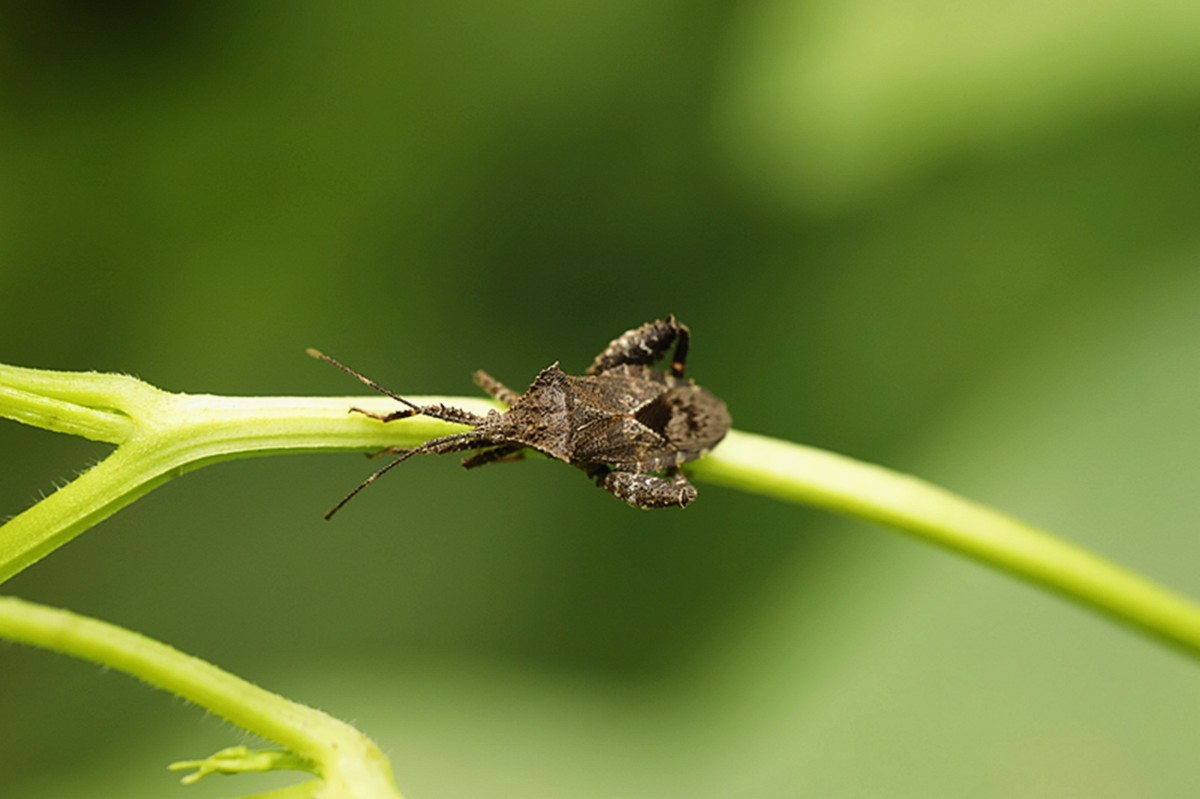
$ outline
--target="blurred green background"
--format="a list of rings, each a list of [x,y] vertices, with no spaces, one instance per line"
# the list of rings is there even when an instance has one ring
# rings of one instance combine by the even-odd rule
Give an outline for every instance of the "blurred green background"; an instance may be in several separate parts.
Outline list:
[[[5,4],[0,21],[0,361],[33,367],[127,371],[170,390],[235,394],[346,394],[354,384],[302,352],[318,345],[400,392],[468,394],[476,367],[520,387],[552,360],[578,371],[617,333],[670,312],[694,329],[690,372],[728,402],[738,428],[814,444],[917,474],[1017,515],[1200,597],[1200,364],[1200,7],[1193,0],[981,3],[948,1],[554,3]],[[448,458],[406,463],[327,525],[320,515],[369,470],[358,455],[253,459],[201,470],[146,497],[11,581],[3,590],[138,629],[361,726],[387,750],[408,797],[1193,797],[1200,791],[1200,672],[1193,663],[1042,592],[877,528],[704,485],[687,512],[632,512],[572,471],[543,460],[464,473]],[[0,646],[0,795],[229,798],[287,782],[291,777],[214,778],[186,789],[163,766],[241,741],[241,732],[130,679],[44,652]],[[0,423],[0,514],[13,515],[106,452],[98,445]]]

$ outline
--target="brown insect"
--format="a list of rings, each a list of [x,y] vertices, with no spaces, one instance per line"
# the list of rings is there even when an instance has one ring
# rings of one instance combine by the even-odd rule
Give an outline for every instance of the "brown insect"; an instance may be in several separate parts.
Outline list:
[[[476,450],[461,462],[468,469],[518,457],[526,447],[582,469],[604,490],[634,506],[646,509],[688,505],[696,496],[696,489],[678,469],[681,464],[700,458],[723,439],[732,421],[723,401],[683,376],[690,340],[690,330],[672,316],[631,329],[611,342],[581,377],[568,375],[556,363],[542,370],[524,394],[518,394],[482,370],[475,372],[473,382],[509,408],[503,412],[492,410],[483,416],[441,404],[418,406],[323,353],[310,348],[309,354],[334,365],[371,387],[408,407],[382,415],[356,408],[350,409],[385,423],[420,414],[473,427],[469,430],[436,438],[414,448],[384,450],[399,456],[368,477],[326,514],[327,520],[359,492],[388,471],[414,455]],[[650,368],[674,345],[669,373]]]

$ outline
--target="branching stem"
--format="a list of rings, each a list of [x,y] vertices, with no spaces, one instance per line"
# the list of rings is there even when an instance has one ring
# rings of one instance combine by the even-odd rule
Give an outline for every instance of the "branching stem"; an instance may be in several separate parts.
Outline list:
[[[0,365],[0,416],[47,429],[115,444],[117,449],[96,466],[0,527],[0,583],[173,476],[221,460],[276,453],[410,448],[463,427],[422,416],[385,423],[347,410],[352,407],[383,414],[396,408],[389,397],[230,397],[168,393],[122,375],[53,372]],[[711,454],[687,467],[695,479],[832,511],[887,525],[1047,588],[1200,658],[1200,607],[1194,601],[1049,534],[915,478],[823,451],[733,430]],[[324,779],[317,797],[397,797],[387,764],[369,740],[342,722],[269,693],[172,648],[111,625],[13,599],[0,599],[0,636],[84,658],[128,673],[187,698],[287,748],[299,758],[267,757],[262,762],[307,762]],[[482,414],[497,405],[475,398],[411,397],[421,404],[442,403]],[[285,791],[288,796],[310,796],[309,784]],[[220,768],[228,760],[208,760],[204,768]]]

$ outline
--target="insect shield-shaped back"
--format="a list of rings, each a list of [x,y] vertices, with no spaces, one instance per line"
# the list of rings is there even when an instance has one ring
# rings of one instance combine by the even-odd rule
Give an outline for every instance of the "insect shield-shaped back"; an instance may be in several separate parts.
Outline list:
[[[508,410],[485,423],[486,432],[504,441],[523,444],[556,459],[570,463],[573,455],[571,407],[574,403],[569,377],[561,370],[556,362],[540,372],[524,395],[520,395]]]
[[[683,376],[690,344],[690,330],[672,316],[630,330],[613,340],[582,376],[567,376],[556,362],[542,371],[522,396],[481,370],[475,373],[475,382],[493,397],[509,405],[508,411],[481,416],[443,405],[420,406],[392,392],[337,361],[312,349],[309,354],[332,363],[372,388],[399,401],[405,408],[385,415],[350,409],[385,423],[419,414],[473,426],[473,430],[433,439],[411,450],[391,450],[398,456],[365,480],[327,514],[328,518],[375,479],[413,455],[476,450],[462,462],[467,469],[517,457],[528,447],[584,470],[602,489],[639,508],[684,507],[696,497],[696,490],[678,470],[679,465],[703,456],[723,438],[732,423],[724,402]],[[650,368],[674,347],[669,373]]]

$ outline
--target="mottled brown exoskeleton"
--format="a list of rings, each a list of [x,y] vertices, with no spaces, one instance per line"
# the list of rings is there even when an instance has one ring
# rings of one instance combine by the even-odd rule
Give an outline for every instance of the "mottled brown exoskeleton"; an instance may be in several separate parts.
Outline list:
[[[444,405],[416,405],[319,351],[309,349],[309,353],[332,364],[408,407],[386,414],[350,409],[385,423],[419,414],[473,426],[471,430],[435,438],[415,448],[384,450],[399,456],[368,477],[325,516],[329,518],[367,485],[412,455],[477,450],[461,462],[468,469],[518,457],[527,447],[582,469],[604,489],[633,506],[646,509],[688,505],[697,492],[677,467],[701,457],[724,437],[732,421],[724,402],[683,375],[690,339],[690,330],[671,315],[628,331],[610,343],[581,377],[565,374],[556,362],[542,371],[522,396],[481,370],[474,374],[475,383],[509,408],[505,411],[490,411],[484,416]],[[674,345],[669,373],[650,368]]]

